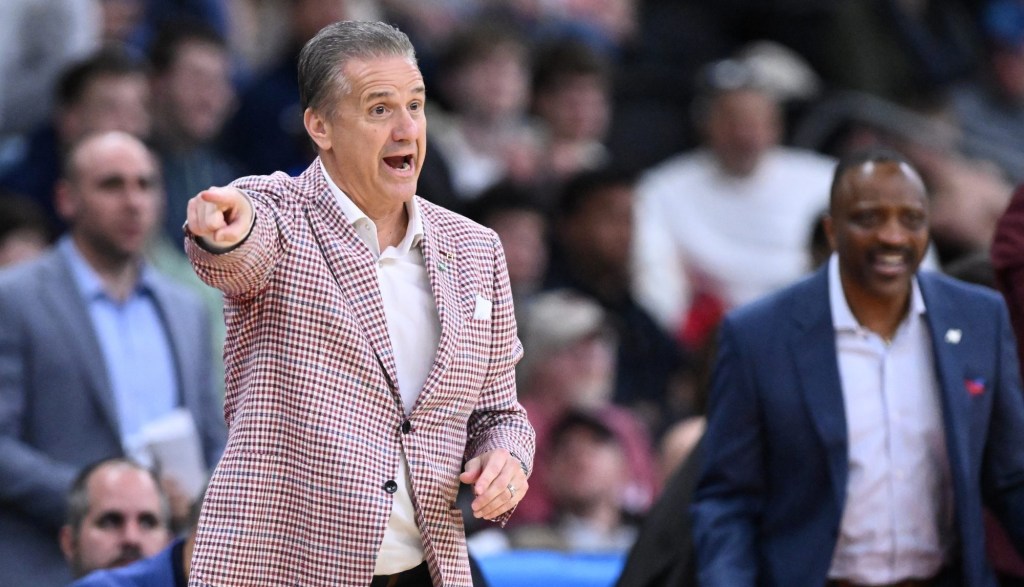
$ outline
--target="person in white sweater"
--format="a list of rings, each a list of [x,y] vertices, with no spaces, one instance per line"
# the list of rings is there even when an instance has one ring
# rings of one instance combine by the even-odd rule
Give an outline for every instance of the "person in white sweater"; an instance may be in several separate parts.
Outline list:
[[[755,69],[740,61],[726,60],[709,65],[702,74],[703,90],[694,108],[705,141],[698,149],[672,157],[644,173],[638,186],[634,279],[637,298],[669,332],[683,333],[692,312],[706,311],[707,306],[723,311],[780,288],[811,269],[807,243],[814,221],[826,207],[834,160],[814,152],[781,146],[782,114],[777,98],[764,86]]]

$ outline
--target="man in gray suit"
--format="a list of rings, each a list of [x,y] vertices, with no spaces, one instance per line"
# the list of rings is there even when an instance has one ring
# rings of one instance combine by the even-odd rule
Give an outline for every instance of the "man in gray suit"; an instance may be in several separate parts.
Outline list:
[[[206,311],[195,295],[156,273],[142,261],[143,251],[159,220],[163,199],[156,163],[148,149],[135,138],[118,131],[87,137],[70,150],[57,194],[57,208],[70,226],[69,233],[41,258],[0,272],[0,587],[64,585],[71,580],[56,538],[65,516],[67,490],[80,467],[100,459],[134,452],[148,427],[185,408],[195,424],[207,468],[218,459],[225,435],[218,399],[211,381],[213,355]]]

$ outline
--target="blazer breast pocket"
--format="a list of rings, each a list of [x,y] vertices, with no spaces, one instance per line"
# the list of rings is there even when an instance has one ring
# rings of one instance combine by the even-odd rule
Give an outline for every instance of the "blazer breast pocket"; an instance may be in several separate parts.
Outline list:
[[[491,301],[478,294],[477,293],[475,300],[475,304],[473,316],[473,320],[478,320],[489,321],[491,318],[491,313],[493,305]]]

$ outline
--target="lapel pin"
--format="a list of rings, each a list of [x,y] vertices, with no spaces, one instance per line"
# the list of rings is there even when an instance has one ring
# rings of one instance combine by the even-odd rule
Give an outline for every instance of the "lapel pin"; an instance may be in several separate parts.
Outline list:
[[[447,269],[447,265],[444,261],[440,261],[437,263],[437,267],[440,271],[445,272]]]
[[[961,341],[962,333],[960,329],[949,329],[945,334],[945,342],[952,344],[957,344]]]
[[[981,378],[976,378],[974,379],[965,379],[965,388],[971,396],[975,396],[982,395],[985,390],[985,380]]]

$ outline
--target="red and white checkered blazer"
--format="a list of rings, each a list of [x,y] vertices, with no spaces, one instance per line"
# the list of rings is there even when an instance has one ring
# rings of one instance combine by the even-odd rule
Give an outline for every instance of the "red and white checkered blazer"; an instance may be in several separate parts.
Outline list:
[[[440,342],[432,369],[409,419],[412,427],[406,434],[393,356],[372,254],[359,238],[327,186],[318,161],[296,179],[283,174],[243,178],[233,183],[251,197],[257,218],[250,236],[239,248],[221,255],[210,254],[186,238],[186,249],[199,276],[225,293],[227,333],[225,418],[229,428],[228,444],[211,480],[203,505],[189,585],[224,587],[369,585],[393,502],[384,485],[395,476],[403,449],[408,459],[418,521],[434,585],[471,586],[462,518],[455,501],[464,460],[486,451],[503,447],[530,464],[534,453],[534,432],[516,398],[514,367],[521,356],[503,250],[494,232],[419,198],[424,230],[422,249],[441,324]],[[473,319],[477,295],[493,302],[490,319]]]

